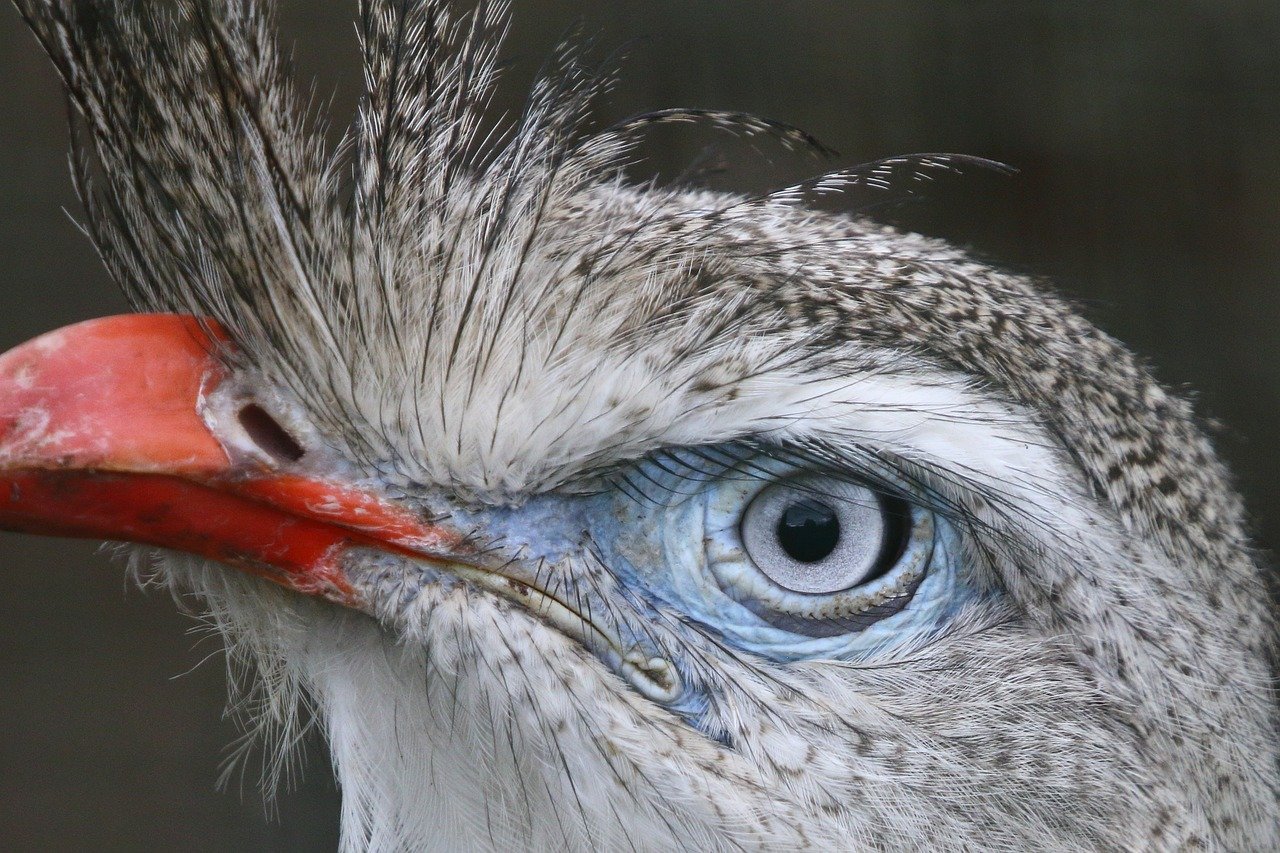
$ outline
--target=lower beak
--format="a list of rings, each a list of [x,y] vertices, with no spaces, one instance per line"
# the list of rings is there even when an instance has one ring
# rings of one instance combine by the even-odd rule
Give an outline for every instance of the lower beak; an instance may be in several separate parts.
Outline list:
[[[343,571],[344,555],[353,548],[377,548],[435,561],[452,562],[465,556],[463,538],[372,492],[340,481],[291,472],[290,467],[230,451],[206,421],[205,402],[230,376],[218,351],[231,346],[216,328],[190,317],[171,315],[128,315],[90,321],[49,333],[0,355],[0,529],[61,536],[129,541],[185,551],[227,563],[301,592],[361,610],[369,609]],[[252,403],[239,416],[246,429],[270,432],[281,429]],[[287,443],[293,440],[281,433],[273,437]]]

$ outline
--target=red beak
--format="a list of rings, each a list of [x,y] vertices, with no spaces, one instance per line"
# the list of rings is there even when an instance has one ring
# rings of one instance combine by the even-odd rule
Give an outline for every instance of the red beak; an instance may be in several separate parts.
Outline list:
[[[204,420],[204,402],[229,376],[217,350],[230,345],[193,318],[174,315],[129,315],[90,321],[46,334],[0,356],[0,528],[32,533],[138,542],[200,554],[264,576],[291,589],[359,609],[366,609],[342,570],[343,554],[353,547],[374,547],[444,561],[461,546],[458,535],[423,522],[413,513],[369,491],[338,482],[290,473],[288,460],[279,464],[231,452]],[[250,404],[239,415],[246,429],[287,444],[291,442],[260,408]]]

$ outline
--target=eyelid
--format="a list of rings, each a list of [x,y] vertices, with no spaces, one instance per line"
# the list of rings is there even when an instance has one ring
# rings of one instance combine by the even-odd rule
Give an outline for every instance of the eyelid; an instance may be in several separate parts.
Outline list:
[[[982,502],[988,505],[999,504],[1000,500],[971,480],[938,464],[914,459],[909,460],[895,454],[860,445],[836,448],[823,442],[811,442],[803,446],[761,446],[760,452],[804,470],[863,483],[879,492],[929,510],[951,522],[954,527],[974,535],[990,533],[1003,537],[1007,535],[993,530],[968,504]],[[949,497],[937,487],[940,480],[953,490],[960,493],[962,497]]]
[[[610,482],[634,499],[655,504],[673,503],[694,498],[703,484],[710,481],[741,479],[759,481],[762,488],[779,477],[809,472],[864,485],[875,491],[929,510],[971,535],[1006,539],[1007,532],[994,530],[967,505],[968,501],[945,496],[932,481],[943,479],[950,488],[987,505],[998,505],[1002,502],[989,491],[943,466],[920,460],[908,460],[891,453],[860,445],[837,447],[821,440],[784,444],[772,443],[754,437],[722,444],[662,448],[617,472]],[[651,465],[664,475],[658,478],[645,468]]]

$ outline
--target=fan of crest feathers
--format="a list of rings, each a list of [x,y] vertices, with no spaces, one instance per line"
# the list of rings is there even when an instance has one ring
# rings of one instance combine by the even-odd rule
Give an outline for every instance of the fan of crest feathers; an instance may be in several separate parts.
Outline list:
[[[327,734],[343,796],[343,849],[789,850],[1280,849],[1272,602],[1227,475],[1185,403],[1158,386],[1132,355],[1035,282],[991,268],[938,241],[807,206],[811,197],[860,187],[901,192],[967,160],[945,155],[892,158],[754,197],[630,182],[624,170],[649,125],[695,121],[799,148],[820,147],[800,131],[743,115],[672,109],[594,128],[588,116],[612,78],[572,39],[554,53],[517,118],[486,119],[508,9],[502,1],[362,0],[357,17],[367,90],[351,129],[332,147],[277,50],[269,5],[251,0],[14,0],[65,81],[73,108],[75,174],[96,248],[139,312],[55,331],[0,357],[0,524],[11,529],[133,541],[145,576],[198,596],[233,654],[253,671],[248,714],[284,755],[302,717],[313,712]]]

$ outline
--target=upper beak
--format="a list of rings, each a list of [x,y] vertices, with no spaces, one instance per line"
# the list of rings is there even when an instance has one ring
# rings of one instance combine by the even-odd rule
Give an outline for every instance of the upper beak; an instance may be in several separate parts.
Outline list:
[[[435,561],[452,562],[465,556],[461,537],[374,493],[339,481],[290,473],[289,467],[231,452],[205,420],[204,402],[229,376],[217,349],[230,346],[211,325],[178,315],[128,315],[89,321],[43,335],[0,356],[0,528],[34,533],[140,542],[209,557],[268,578],[291,589],[362,610],[369,609],[342,569],[348,549],[374,547]]]

